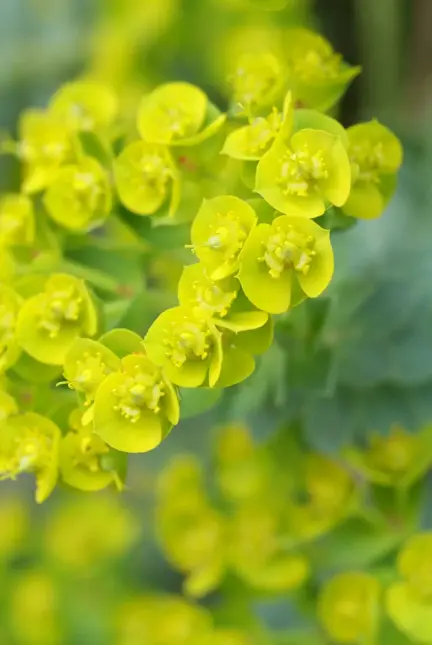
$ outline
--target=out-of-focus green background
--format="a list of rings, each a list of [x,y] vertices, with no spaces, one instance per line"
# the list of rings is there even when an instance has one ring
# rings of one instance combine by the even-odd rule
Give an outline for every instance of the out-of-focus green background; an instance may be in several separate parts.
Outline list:
[[[218,75],[227,40],[237,28],[307,24],[324,34],[349,63],[364,67],[342,101],[339,116],[344,125],[376,117],[394,129],[405,145],[405,162],[397,195],[380,222],[359,224],[335,242],[337,270],[333,289],[336,294],[325,329],[324,343],[336,353],[332,395],[291,383],[288,373],[281,405],[268,404],[268,393],[262,383],[277,364],[273,353],[261,371],[261,383],[256,378],[236,400],[231,416],[244,420],[253,419],[252,427],[258,439],[270,435],[277,421],[294,416],[298,405],[306,406],[306,436],[312,447],[330,453],[371,426],[384,434],[395,421],[413,431],[432,418],[432,39],[432,1],[424,0],[289,0],[283,12],[266,12],[266,0],[247,3],[240,0],[0,0],[0,129],[14,133],[19,113],[28,106],[42,106],[60,84],[87,70],[122,82],[122,73],[128,76],[137,95],[162,79],[185,79],[202,86],[222,109],[225,100]],[[51,641],[74,645],[108,644],[108,622],[101,619],[110,596],[129,593],[113,585],[113,570],[122,567],[122,579],[136,589],[180,590],[180,580],[154,548],[147,502],[157,472],[169,456],[189,449],[208,460],[212,424],[224,418],[218,409],[182,423],[165,443],[152,454],[132,459],[129,487],[122,503],[134,509],[133,517],[118,520],[110,507],[100,521],[105,531],[86,534],[68,546],[67,538],[80,523],[80,513],[54,521],[71,496],[60,489],[42,509],[32,507],[30,488],[2,484],[0,511],[0,606],[18,614],[12,619],[22,624],[33,619],[30,607],[35,597],[45,597],[37,582],[27,592],[9,592],[2,560],[2,526],[22,527],[28,521],[24,543],[13,566],[17,576],[40,569],[47,558],[64,588],[62,611],[70,636]],[[106,549],[113,568],[105,570],[97,557],[82,565],[79,556],[101,546],[118,522],[125,546],[116,560],[116,547]],[[0,159],[0,187],[5,190],[17,187],[17,168],[9,158]],[[78,558],[62,567],[55,555],[62,540]],[[96,510],[83,494],[77,497],[84,525]],[[9,491],[15,496],[20,489],[27,508],[23,516],[19,507],[8,507]],[[42,642],[27,637],[23,629],[23,643]],[[14,544],[15,536],[3,537],[4,543]],[[12,610],[5,599],[16,596]],[[81,565],[87,572],[83,577],[77,574]],[[424,512],[424,525],[429,527],[429,518]],[[0,622],[0,645],[9,643],[2,639]],[[295,361],[295,349],[288,355]]]

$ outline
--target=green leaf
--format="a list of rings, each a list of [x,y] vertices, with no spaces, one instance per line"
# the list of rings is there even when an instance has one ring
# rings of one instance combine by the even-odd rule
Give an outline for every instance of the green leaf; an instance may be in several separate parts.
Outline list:
[[[99,339],[100,343],[107,347],[119,357],[122,358],[127,355],[135,353],[142,353],[143,351],[142,339],[139,335],[128,329],[116,328],[103,334]]]
[[[215,406],[220,399],[223,393],[222,389],[211,388],[189,389],[182,388],[180,391],[180,416],[182,420],[200,415]]]

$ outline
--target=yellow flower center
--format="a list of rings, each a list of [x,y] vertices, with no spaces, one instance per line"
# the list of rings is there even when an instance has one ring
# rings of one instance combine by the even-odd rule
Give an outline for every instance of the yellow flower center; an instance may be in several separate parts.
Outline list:
[[[175,139],[184,137],[187,134],[191,134],[191,128],[194,124],[194,119],[186,105],[182,104],[175,105],[171,104],[169,105],[160,105],[154,115],[155,120],[164,128],[168,129],[171,133],[171,138]]]
[[[17,429],[12,440],[5,447],[4,453],[0,455],[0,479],[13,478],[21,472],[27,472],[36,470],[48,464],[51,457],[53,446],[52,438],[34,427],[21,430]]]
[[[185,362],[198,359],[203,360],[207,358],[210,344],[209,339],[210,333],[208,327],[204,321],[186,320],[172,323],[170,328],[166,330],[166,337],[164,343],[166,350],[166,355],[176,367],[181,367]]]
[[[233,88],[234,98],[247,112],[252,104],[260,102],[267,99],[267,95],[277,84],[280,77],[280,65],[276,58],[271,54],[262,52],[258,54],[246,54],[241,57],[234,73],[227,78]]]
[[[288,64],[293,75],[303,80],[308,81],[333,79],[337,77],[339,73],[342,59],[340,55],[333,53],[324,54],[315,49],[311,49],[305,52],[301,47],[297,52],[294,52]]]
[[[75,124],[77,128],[83,130],[90,131],[94,129],[95,125],[95,121],[89,110],[81,104],[77,103],[73,103],[70,107],[69,112],[71,118]]]
[[[73,286],[62,291],[52,291],[46,294],[46,299],[45,306],[42,308],[39,321],[39,328],[47,332],[49,338],[54,338],[58,336],[62,326],[69,323],[77,323],[81,313],[82,303],[82,299],[76,292]]]
[[[77,171],[73,179],[73,188],[78,207],[93,212],[98,211],[101,207],[101,201],[103,198],[103,189],[99,178],[90,172],[85,172]]]
[[[322,152],[318,152],[311,154],[307,145],[303,145],[299,150],[295,152],[288,149],[280,159],[277,181],[285,195],[307,196],[312,190],[316,190],[319,180],[328,178],[328,172]]]
[[[224,260],[234,260],[242,248],[247,237],[247,232],[241,222],[239,217],[233,212],[229,212],[225,214],[218,214],[216,220],[215,224],[210,227],[210,234],[204,245],[211,249],[220,253]]]
[[[383,144],[380,142],[373,144],[369,141],[365,141],[358,144],[350,146],[349,153],[351,163],[353,183],[362,181],[364,182],[377,184],[380,180],[380,171],[385,162]]]
[[[227,314],[230,307],[237,294],[234,292],[226,292],[216,283],[209,282],[204,284],[202,281],[197,281],[193,284],[194,294],[194,299],[198,306],[199,310],[212,314],[216,314],[223,317]]]
[[[165,157],[155,151],[156,152],[144,154],[141,158],[139,165],[139,177],[136,182],[138,187],[142,186],[142,182],[145,184],[151,189],[160,194],[165,194],[167,184],[172,174]]]
[[[101,470],[100,458],[109,452],[109,448],[101,438],[93,434],[84,434],[86,435],[76,437],[76,450],[73,457],[73,465],[87,470],[91,473],[95,473]]]
[[[78,360],[76,366],[76,375],[72,382],[69,384],[71,388],[82,391],[89,395],[93,394],[95,390],[105,377],[111,372],[104,362],[100,353],[92,354],[85,352],[81,360]]]
[[[125,375],[123,383],[114,390],[114,394],[119,402],[114,406],[114,410],[119,412],[123,417],[132,423],[136,423],[141,417],[143,411],[149,410],[157,414],[160,410],[160,401],[164,394],[164,390],[165,386],[158,373],[150,374],[137,369],[134,375]]]
[[[250,154],[258,154],[266,150],[275,137],[281,126],[282,122],[282,114],[274,108],[272,114],[265,118],[263,117],[258,117],[253,120],[249,127],[248,132],[247,149]]]
[[[264,255],[258,260],[265,263],[271,276],[277,280],[285,270],[294,270],[304,274],[308,273],[312,261],[317,252],[314,249],[315,245],[315,241],[313,237],[295,231],[292,226],[284,227],[274,226],[272,232],[264,246]]]

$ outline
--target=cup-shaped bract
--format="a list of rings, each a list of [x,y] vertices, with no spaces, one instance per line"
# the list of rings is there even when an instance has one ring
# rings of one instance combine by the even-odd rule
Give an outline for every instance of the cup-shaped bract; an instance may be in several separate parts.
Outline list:
[[[248,203],[235,196],[225,195],[205,200],[192,223],[191,232],[192,247],[195,254],[206,269],[212,280],[220,280],[236,273],[239,265],[238,260],[239,254],[256,223],[257,219],[255,212]]]
[[[107,375],[119,369],[121,364],[120,360],[110,349],[99,342],[86,338],[78,338],[70,347],[65,357],[64,364],[64,375],[68,382],[70,388],[84,394],[87,405],[92,402],[99,386]]]
[[[74,428],[61,439],[59,450],[59,463],[60,475],[63,482],[74,488],[84,491],[96,491],[104,489],[113,484],[120,490],[123,486],[122,480],[124,473],[124,455],[110,448],[101,437],[94,433],[92,424],[83,425],[82,411],[78,409],[72,412],[70,424]]]
[[[280,314],[288,310],[293,303],[292,299],[294,280],[298,281],[302,291],[309,297],[317,297],[326,289],[332,278],[334,266],[334,260],[329,231],[320,227],[314,222],[306,218],[284,215],[274,219],[272,224],[259,224],[251,233],[240,256],[239,280],[246,296],[256,307],[273,314]]]
[[[171,429],[179,420],[179,405],[177,393],[160,368],[146,355],[137,353],[123,358],[121,362],[121,369],[106,376],[96,392],[93,414],[94,431],[111,447],[122,452],[138,453],[150,451],[159,445]]]
[[[353,571],[337,574],[325,584],[321,591],[318,602],[318,615],[324,627],[331,638],[335,643],[346,644],[361,642],[368,639],[372,639],[376,629],[379,615],[380,585],[378,580],[368,573]]]
[[[33,358],[48,365],[62,365],[69,349],[77,338],[81,336],[93,336],[97,333],[98,321],[98,316],[92,297],[83,281],[66,274],[52,274],[45,283],[43,292],[33,296],[24,302],[19,312],[16,329],[16,333],[19,345]]]
[[[199,315],[193,309],[179,306],[167,310],[160,314],[149,329],[144,339],[144,345],[149,358],[163,369],[168,379],[180,387],[193,388],[205,385],[214,386],[220,375],[222,363],[222,351],[221,334],[216,327],[213,321],[206,316]]]
[[[179,175],[168,149],[163,146],[142,141],[136,141],[126,146],[114,162],[114,173],[115,183],[120,200],[132,213],[139,215],[156,215],[164,205],[169,202],[169,214],[174,215],[178,205],[179,195]]]
[[[44,189],[55,179],[58,170],[62,164],[73,161],[74,155],[74,147],[71,137],[71,133],[64,120],[47,111],[35,109],[24,111],[19,122],[19,142],[17,146],[17,154],[23,165],[23,182],[22,189],[24,193],[29,194],[36,193]]]
[[[117,97],[110,87],[100,83],[89,80],[79,80],[65,84],[55,93],[50,102],[49,109],[54,116],[65,123],[70,130],[75,132],[82,131],[104,131],[111,125],[117,115],[118,107]]]
[[[288,142],[277,139],[257,165],[255,190],[272,206],[284,214],[314,218],[324,214],[327,204],[341,206],[347,201],[351,186],[351,169],[347,151],[341,138],[323,130],[306,128],[296,132]]]
[[[16,327],[18,318],[18,314],[22,304],[22,299],[13,289],[4,284],[0,284],[0,374],[15,363],[20,354],[20,349],[16,334]]]
[[[32,203],[30,199],[24,195],[18,194],[7,194],[0,198],[0,248],[8,246],[30,246],[34,242],[35,232],[34,212]]]
[[[44,196],[44,204],[49,215],[58,225],[75,232],[86,232],[102,224],[109,214],[112,206],[112,192],[106,172],[96,160],[90,157],[84,157],[77,164],[64,166],[58,171],[57,175],[48,188]]]
[[[217,114],[211,121],[212,111],[207,96],[202,90],[194,85],[183,82],[174,82],[158,86],[150,93],[144,96],[139,107],[137,121],[138,130],[142,138],[149,143],[167,145],[194,145],[200,143],[212,135],[221,127],[225,120],[225,115]]]
[[[392,196],[396,187],[396,174],[402,164],[403,152],[401,143],[392,131],[374,119],[373,121],[361,123],[348,128],[348,152],[352,169],[352,188],[348,199],[343,206],[343,211],[348,215],[362,219],[374,219],[381,215]]]
[[[360,67],[353,67],[344,62],[339,54],[335,53],[330,43],[320,35],[303,28],[293,28],[287,30],[285,34],[285,44],[288,87],[292,90],[295,100],[299,102],[306,107],[326,111],[332,107],[341,97],[351,82],[361,72]]]
[[[27,472],[33,473],[36,479],[36,502],[41,503],[50,495],[57,481],[58,471],[58,452],[61,433],[58,427],[50,419],[32,412],[28,412],[21,415],[11,417],[0,427],[0,479],[15,479],[19,474]]]

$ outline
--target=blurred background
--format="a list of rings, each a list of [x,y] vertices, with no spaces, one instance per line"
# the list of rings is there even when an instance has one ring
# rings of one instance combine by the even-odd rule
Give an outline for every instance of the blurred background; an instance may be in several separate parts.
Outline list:
[[[325,35],[349,63],[364,68],[341,101],[339,117],[345,126],[375,117],[393,129],[404,142],[405,161],[397,194],[381,221],[361,223],[335,240],[337,273],[329,297],[329,307],[318,350],[322,368],[316,374],[317,355],[305,357],[301,349],[305,340],[296,331],[278,340],[288,352],[288,364],[283,364],[273,352],[243,390],[207,413],[184,420],[166,442],[152,454],[130,460],[129,491],[121,496],[102,494],[81,495],[59,490],[40,508],[35,508],[28,484],[2,484],[0,500],[0,645],[63,643],[67,645],[134,645],[148,641],[113,637],[117,605],[146,589],[180,592],[182,578],[172,570],[154,544],[151,509],[155,477],[171,455],[191,450],[205,463],[209,460],[215,425],[232,420],[248,421],[257,440],[266,439],[278,424],[290,422],[303,409],[306,439],[314,449],[330,454],[371,428],[385,435],[394,422],[413,432],[432,419],[432,39],[432,1],[420,0],[286,0],[281,10],[273,11],[274,0],[0,0],[0,130],[15,134],[20,111],[29,106],[43,106],[60,84],[84,72],[114,85],[119,91],[124,111],[133,110],[138,96],[162,80],[184,79],[202,86],[221,109],[226,108],[225,65],[243,43],[268,42],[277,48],[286,26],[307,25]],[[9,191],[18,185],[16,162],[0,157],[0,188]],[[422,526],[430,526],[432,496],[427,492],[421,514]],[[302,379],[292,381],[300,363]]]

